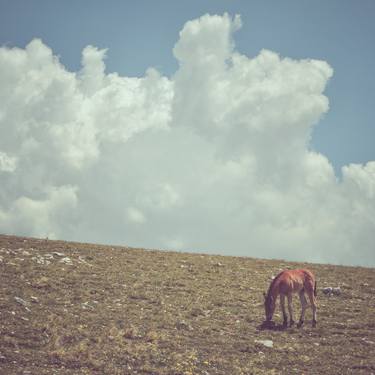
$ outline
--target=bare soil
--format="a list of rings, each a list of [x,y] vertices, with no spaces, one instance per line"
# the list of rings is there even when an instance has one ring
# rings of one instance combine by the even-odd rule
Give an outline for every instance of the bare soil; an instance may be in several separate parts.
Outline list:
[[[26,238],[0,235],[0,374],[261,374],[375,374],[375,271],[369,268],[293,263],[284,261],[158,251]],[[278,309],[275,318],[276,326],[271,329],[261,328],[264,319],[263,292],[268,288],[271,278],[284,268],[307,267],[315,273],[318,281],[318,326],[311,328],[311,310],[307,311],[306,324],[301,328],[280,329],[281,317]],[[322,293],[322,289],[328,286],[341,288],[341,294],[329,296]],[[296,297],[294,308],[297,320],[300,308]],[[265,340],[272,340],[272,347],[264,346]]]

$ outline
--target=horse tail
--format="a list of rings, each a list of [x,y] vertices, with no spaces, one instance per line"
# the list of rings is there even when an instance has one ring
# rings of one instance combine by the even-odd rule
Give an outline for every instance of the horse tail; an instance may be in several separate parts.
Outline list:
[[[315,281],[314,286],[314,295],[316,298],[317,294],[317,281]]]

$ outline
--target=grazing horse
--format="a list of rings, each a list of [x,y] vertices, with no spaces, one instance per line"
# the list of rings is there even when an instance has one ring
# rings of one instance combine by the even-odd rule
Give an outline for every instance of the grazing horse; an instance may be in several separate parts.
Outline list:
[[[283,326],[286,327],[288,323],[287,316],[285,309],[285,296],[288,300],[288,307],[290,318],[290,326],[294,325],[292,303],[292,294],[298,292],[301,304],[301,315],[297,327],[301,327],[304,321],[305,311],[308,305],[305,295],[305,292],[307,294],[312,308],[313,315],[312,326],[315,327],[317,322],[316,317],[317,304],[316,297],[317,293],[315,277],[312,272],[306,269],[297,269],[295,270],[285,270],[278,274],[272,281],[269,287],[267,294],[264,293],[265,300],[264,304],[265,308],[266,322],[271,323],[276,304],[277,297],[280,295],[280,303],[283,316]]]

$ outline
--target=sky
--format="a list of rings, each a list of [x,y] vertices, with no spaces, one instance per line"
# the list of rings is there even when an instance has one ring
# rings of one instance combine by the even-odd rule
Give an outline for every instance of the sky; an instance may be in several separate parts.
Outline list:
[[[375,136],[374,115],[375,5],[374,1],[203,1],[195,2],[157,1],[0,1],[0,233],[176,250],[354,265],[375,266]]]

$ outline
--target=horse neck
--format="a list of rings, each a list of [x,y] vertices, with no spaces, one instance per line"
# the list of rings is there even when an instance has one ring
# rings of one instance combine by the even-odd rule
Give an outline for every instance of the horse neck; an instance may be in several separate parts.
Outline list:
[[[278,284],[277,280],[277,276],[271,283],[267,293],[267,294],[268,299],[271,295],[275,300],[279,294]]]

